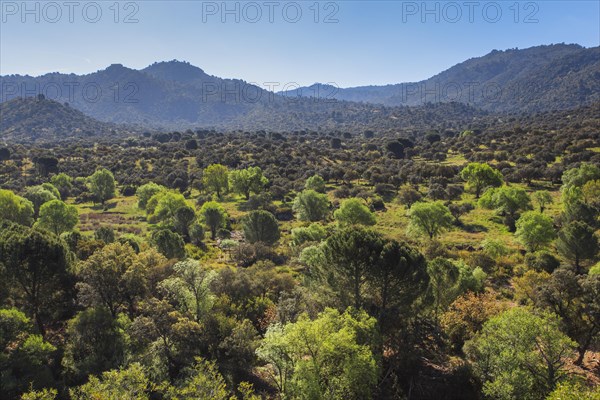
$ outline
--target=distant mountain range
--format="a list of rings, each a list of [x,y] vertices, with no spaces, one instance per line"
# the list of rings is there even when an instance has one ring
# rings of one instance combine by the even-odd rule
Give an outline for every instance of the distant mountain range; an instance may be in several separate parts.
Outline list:
[[[36,77],[19,75],[0,76],[0,100],[5,101],[21,97],[34,97],[39,93],[103,122],[132,124],[158,129],[175,129],[209,127],[228,129],[322,129],[357,124],[391,127],[402,122],[391,117],[395,112],[388,107],[423,105],[427,103],[456,102],[494,112],[531,112],[573,108],[600,100],[600,48],[586,48],[576,45],[559,44],[519,50],[494,51],[485,56],[465,61],[423,82],[341,89],[317,84],[303,90],[275,94],[241,80],[220,78],[206,74],[203,70],[186,62],[175,61],[155,63],[141,70],[131,69],[117,63],[94,73],[83,75],[52,73]],[[475,112],[468,108],[467,115]]]
[[[339,88],[333,85],[316,83],[310,86],[279,93],[287,96],[324,97],[333,98],[346,101],[363,102],[393,106],[405,105],[412,106],[429,102],[441,102],[456,101],[494,112],[535,112],[571,108],[591,103],[600,100],[600,47],[584,48],[578,45],[557,44],[518,50],[494,51],[482,57],[473,58],[456,65],[424,81],[380,86],[367,86],[347,88]]]

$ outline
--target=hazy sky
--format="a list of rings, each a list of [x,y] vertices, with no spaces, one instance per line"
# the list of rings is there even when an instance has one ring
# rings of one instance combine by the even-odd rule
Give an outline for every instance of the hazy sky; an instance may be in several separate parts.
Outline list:
[[[309,84],[316,82],[332,82],[341,87],[423,80],[467,58],[485,55],[493,49],[524,48],[540,44],[577,43],[587,47],[598,46],[600,39],[600,1],[496,1],[419,2],[401,1],[264,1],[248,2],[174,1],[92,2],[84,1],[28,2],[0,0],[0,74],[23,74],[38,75],[51,72],[91,73],[116,62],[138,70],[156,61],[177,59],[188,61],[210,74],[228,78],[240,78],[263,86],[269,82]]]

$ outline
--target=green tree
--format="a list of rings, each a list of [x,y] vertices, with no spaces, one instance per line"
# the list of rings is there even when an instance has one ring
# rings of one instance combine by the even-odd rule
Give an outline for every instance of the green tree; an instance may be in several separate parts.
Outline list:
[[[319,242],[326,238],[327,234],[326,230],[321,224],[317,223],[313,223],[306,227],[301,227],[291,229],[292,240],[291,238],[291,244],[296,247],[300,246],[308,242]]]
[[[413,204],[409,210],[409,221],[408,232],[427,235],[431,239],[440,235],[443,231],[452,228],[453,217],[448,208],[440,201],[434,202],[418,202]]]
[[[328,238],[322,247],[322,262],[320,273],[325,281],[336,291],[341,303],[344,307],[352,305],[358,309],[363,305],[363,297],[366,283],[372,266],[379,261],[384,243],[383,239],[380,234],[363,228],[353,227],[337,232]]]
[[[438,257],[427,264],[427,270],[430,284],[429,289],[432,295],[434,303],[434,314],[436,318],[441,310],[445,310],[456,298],[467,291],[479,292],[483,289],[484,281],[487,276],[480,268],[472,268],[461,260],[452,260]]]
[[[530,211],[523,213],[516,223],[516,228],[515,235],[519,240],[529,251],[534,252],[546,247],[556,236],[553,225],[553,220],[549,217],[537,211]]]
[[[45,203],[40,207],[39,218],[36,224],[45,229],[49,230],[57,235],[59,235],[64,232],[71,231],[79,222],[79,215],[76,207],[71,205],[66,204],[60,200],[52,200]]]
[[[313,190],[320,193],[325,193],[326,188],[326,184],[323,178],[319,175],[314,175],[308,178],[307,177],[304,188],[306,190]]]
[[[74,318],[68,321],[67,330],[67,339],[64,349],[62,364],[71,380],[75,382],[82,382],[90,375],[96,375],[108,370],[119,367],[125,359],[125,339],[122,327],[113,317],[107,309],[103,307],[87,309],[78,313]]]
[[[65,173],[61,173],[54,175],[51,179],[51,183],[57,188],[60,193],[62,199],[67,199],[70,195],[71,191],[73,187],[73,178]]]
[[[51,360],[56,348],[43,340],[41,336],[34,334],[31,322],[22,312],[14,309],[0,309],[0,398],[7,399],[16,398],[18,394],[30,388],[37,389],[54,384],[50,367]]]
[[[551,195],[549,194],[551,193],[546,190],[541,190],[533,193],[532,197],[535,200],[539,207],[539,210],[542,214],[545,210],[547,205],[552,204],[553,200]]]
[[[207,167],[203,172],[203,179],[202,179],[204,187],[209,193],[216,193],[217,197],[221,199],[221,195],[228,192],[229,188],[229,184],[228,177],[229,173],[227,167],[220,164],[212,164]]]
[[[251,212],[243,218],[243,229],[245,238],[251,243],[261,242],[271,246],[278,241],[280,237],[279,227],[276,218],[270,212],[262,210],[257,210]]]
[[[15,222],[22,225],[29,226],[33,223],[34,207],[31,201],[19,196],[15,195],[12,191],[8,190],[0,189],[0,219],[3,219]]]
[[[327,309],[312,321],[305,315],[301,316],[297,322],[284,325],[274,324],[269,328],[257,353],[261,359],[268,363],[266,368],[283,398],[289,398],[346,400],[371,398],[377,381],[378,367],[372,350],[377,339],[376,320],[363,312],[349,310],[342,314],[332,309]]]
[[[226,225],[227,215],[223,207],[218,203],[214,201],[210,201],[203,204],[200,213],[205,223],[208,227],[211,233],[211,239],[215,241],[218,230]]]
[[[376,221],[375,215],[369,209],[360,199],[354,198],[343,201],[339,209],[334,212],[334,217],[339,224],[343,226],[348,225],[363,225],[367,226],[374,225]]]
[[[149,274],[160,266],[166,264],[166,259],[154,250],[137,253],[130,245],[116,242],[107,245],[92,254],[89,258],[78,265],[77,272],[81,281],[77,285],[79,292],[79,299],[85,306],[107,307],[114,319],[120,311],[132,311],[136,304],[147,294]]]
[[[579,272],[581,268],[581,262],[594,258],[600,249],[598,238],[593,228],[581,221],[571,221],[559,231],[557,239],[555,243],[559,254],[567,260],[572,263],[573,267]]]
[[[579,276],[567,268],[559,268],[552,273],[550,278],[545,280],[536,286],[532,296],[533,302],[537,307],[546,308],[556,313],[561,319],[563,330],[570,338],[577,342],[578,357],[574,364],[581,365],[587,350],[597,345],[600,333],[600,275],[587,275]]]
[[[545,400],[600,400],[600,392],[597,388],[591,387],[586,387],[583,383],[567,382],[562,382],[557,384],[556,388]]]
[[[179,310],[184,314],[190,315],[197,322],[199,322],[205,317],[212,307],[214,300],[214,296],[209,287],[216,277],[216,272],[203,268],[197,260],[188,259],[177,263],[173,267],[173,275],[160,283],[158,287],[166,292],[169,298],[173,299]]]
[[[234,192],[245,196],[247,201],[250,197],[250,193],[252,192],[256,194],[260,193],[268,183],[268,179],[262,175],[263,173],[260,167],[250,167],[240,170],[234,170],[229,173],[229,185]]]
[[[186,242],[190,242],[190,228],[196,219],[196,215],[195,211],[192,207],[188,206],[178,208],[175,212],[174,217],[174,222],[173,226],[176,232],[182,236]]]
[[[36,322],[40,332],[44,333],[44,322],[47,316],[56,310],[72,291],[72,283],[69,271],[70,258],[64,242],[51,233],[25,227],[8,222],[0,223],[0,265],[4,265],[5,273],[5,280],[9,285],[15,303],[24,307]]]
[[[95,199],[104,205],[106,201],[112,199],[116,194],[116,183],[113,174],[109,170],[105,169],[98,169],[95,173],[88,177],[88,183],[90,192],[94,195]]]
[[[325,194],[321,194],[313,190],[305,190],[297,194],[292,207],[294,212],[297,213],[298,219],[302,221],[309,221],[313,222],[323,220],[326,218],[329,211],[329,202]]]
[[[479,200],[479,205],[485,208],[494,209],[497,214],[505,216],[505,223],[511,232],[515,230],[515,221],[517,220],[519,212],[533,209],[532,208],[531,201],[526,191],[523,189],[511,186],[504,186],[500,188],[491,188],[487,190]]]
[[[167,229],[160,229],[153,232],[151,237],[159,252],[169,259],[183,259],[186,255],[184,239],[179,234]]]
[[[148,202],[153,196],[160,192],[169,190],[165,187],[157,184],[153,182],[148,183],[143,185],[139,187],[136,191],[136,195],[138,198],[138,207],[144,211]]]
[[[114,370],[103,372],[101,377],[94,376],[90,376],[89,381],[85,384],[76,388],[70,389],[70,396],[75,399],[82,400],[95,400],[99,399],[108,400],[121,400],[125,399],[132,400],[150,400],[149,396],[152,386],[150,379],[147,377],[141,365],[137,363],[133,363],[126,369]]]
[[[36,186],[28,187],[25,192],[24,197],[29,200],[33,204],[34,210],[34,218],[37,219],[41,205],[52,200],[57,200],[57,198],[52,192],[45,188],[40,185]]]
[[[555,389],[556,385],[566,377],[565,366],[575,344],[559,330],[559,320],[555,315],[548,313],[535,314],[521,307],[515,307],[491,319],[484,324],[481,332],[465,344],[465,350],[474,367],[475,373],[484,381],[483,391],[486,396],[499,399],[512,399],[535,400],[543,398]]]
[[[488,187],[497,187],[502,185],[503,177],[501,173],[497,170],[484,163],[473,162],[468,164],[460,173],[461,178],[466,181],[469,187],[475,192],[476,198],[479,198],[482,190]]]
[[[401,243],[394,240],[385,240],[378,262],[374,263],[368,272],[368,285],[374,296],[374,304],[377,310],[379,324],[381,332],[385,334],[393,321],[398,321],[401,317],[411,311],[412,306],[425,290],[429,282],[429,278],[424,257],[405,243]]]
[[[186,378],[177,386],[170,387],[167,394],[167,399],[188,400],[210,400],[229,400],[233,399],[229,395],[224,378],[219,372],[217,367],[214,362],[210,362],[197,357],[194,365],[188,373]]]
[[[148,221],[152,223],[163,223],[167,226],[173,226],[176,222],[176,213],[180,208],[189,207],[184,196],[178,192],[170,191],[160,191],[149,199],[146,205],[146,210],[148,217]]]
[[[19,400],[55,400],[59,392],[55,389],[43,389],[39,391],[33,390],[23,394]]]

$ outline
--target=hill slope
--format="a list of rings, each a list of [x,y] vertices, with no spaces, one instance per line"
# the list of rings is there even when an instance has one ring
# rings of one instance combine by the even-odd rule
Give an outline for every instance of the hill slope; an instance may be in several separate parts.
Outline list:
[[[482,57],[472,58],[454,66],[424,81],[382,86],[368,86],[349,88],[333,88],[327,85],[317,84],[286,94],[291,95],[315,96],[315,93],[328,93],[338,100],[369,102],[391,106],[404,105],[416,105],[428,102],[438,102],[455,101],[473,105],[490,111],[511,112],[534,112],[559,109],[567,109],[589,104],[600,99],[600,47],[586,48],[576,45],[556,44],[558,45],[540,46],[519,50],[494,51]]]
[[[0,104],[0,139],[13,142],[28,141],[52,141],[77,137],[85,137],[97,135],[106,136],[117,133],[115,125],[98,121],[67,105],[52,100],[33,98],[18,98]]]

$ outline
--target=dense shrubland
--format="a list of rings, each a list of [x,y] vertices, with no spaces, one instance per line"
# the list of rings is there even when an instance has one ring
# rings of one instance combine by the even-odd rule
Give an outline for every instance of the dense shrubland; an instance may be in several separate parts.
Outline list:
[[[76,140],[58,145],[8,145],[0,150],[0,347],[0,397],[8,399],[230,399],[284,398],[289,399],[440,399],[532,399],[597,398],[599,379],[600,283],[598,230],[600,226],[600,138],[598,109],[591,107],[575,111],[524,117],[481,118],[479,122],[423,132],[417,128],[396,132],[372,130],[222,133],[206,130],[149,134],[109,141]]]

